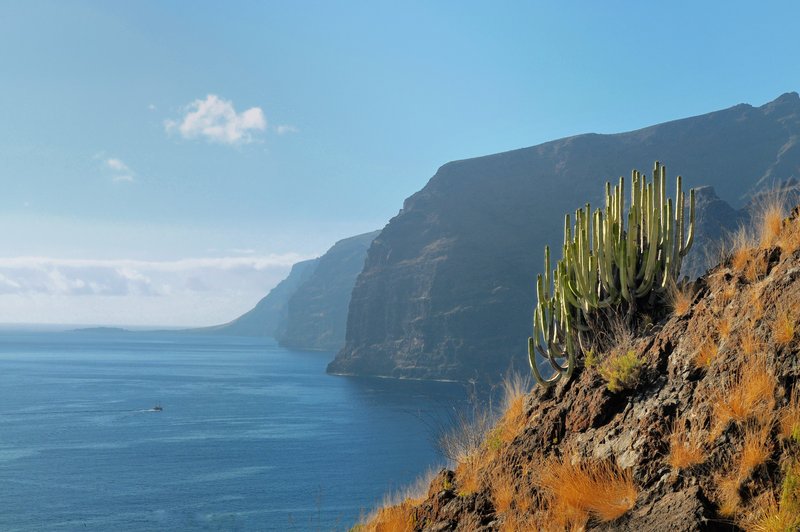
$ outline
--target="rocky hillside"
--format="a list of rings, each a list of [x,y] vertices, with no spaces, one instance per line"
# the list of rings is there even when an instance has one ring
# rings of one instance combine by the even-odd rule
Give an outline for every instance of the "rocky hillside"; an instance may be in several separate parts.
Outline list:
[[[615,135],[581,135],[510,152],[445,164],[423,189],[406,200],[400,213],[386,226],[370,247],[364,269],[355,284],[348,318],[346,344],[328,370],[333,373],[375,375],[412,378],[465,380],[476,378],[497,381],[513,360],[516,367],[526,363],[524,339],[529,333],[531,312],[534,305],[534,273],[541,268],[544,244],[561,244],[563,215],[583,205],[587,199],[597,206],[603,182],[621,175],[629,176],[633,166],[647,173],[656,159],[666,162],[671,177],[682,173],[688,186],[710,185],[730,207],[712,197],[707,212],[728,220],[727,214],[742,207],[753,190],[800,174],[800,97],[792,92],[758,108],[743,104],[721,111]],[[703,255],[687,260],[687,271],[702,271]],[[704,224],[713,233],[717,222]]]
[[[730,256],[682,292],[676,292],[671,315],[633,335],[618,332],[616,347],[589,360],[570,379],[550,388],[537,387],[529,394],[511,390],[506,411],[481,439],[457,438],[462,444],[452,469],[439,472],[423,492],[377,511],[359,530],[612,530],[659,531],[742,530],[787,531],[800,529],[800,386],[800,211],[797,207],[789,220],[768,209],[757,233],[741,235]]]

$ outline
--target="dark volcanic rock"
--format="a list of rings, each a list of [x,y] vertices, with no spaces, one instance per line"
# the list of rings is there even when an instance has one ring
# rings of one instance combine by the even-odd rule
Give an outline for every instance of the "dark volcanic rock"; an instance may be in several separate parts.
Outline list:
[[[341,348],[344,344],[347,314],[353,287],[357,277],[363,267],[368,247],[379,231],[376,231],[340,240],[323,255],[313,273],[305,282],[301,284],[288,301],[288,311],[285,329],[276,335],[281,345],[296,348],[334,351]]]
[[[525,339],[530,333],[535,274],[541,270],[545,243],[559,249],[563,233],[563,215],[589,202],[600,205],[603,182],[637,169],[648,172],[656,159],[667,162],[669,179],[682,173],[686,186],[712,185],[721,198],[739,208],[756,188],[800,174],[800,97],[791,92],[760,108],[744,104],[710,114],[670,122],[627,133],[608,135],[588,134],[550,142],[538,146],[444,165],[421,191],[411,196],[370,247],[364,269],[355,284],[348,318],[346,344],[329,367],[329,372],[429,379],[496,380],[511,365],[526,366]],[[720,216],[728,229],[732,209],[710,197],[700,218],[700,231],[717,236]],[[698,274],[703,268],[703,257],[689,259],[686,270]]]

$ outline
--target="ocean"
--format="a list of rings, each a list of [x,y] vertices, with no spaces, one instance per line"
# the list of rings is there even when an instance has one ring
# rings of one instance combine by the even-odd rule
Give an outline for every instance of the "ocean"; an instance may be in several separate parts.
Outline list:
[[[466,389],[460,384],[326,376],[325,368],[333,353],[289,351],[268,340],[179,334],[107,332],[100,333],[0,331],[0,530],[347,530],[388,492],[406,486],[429,468],[444,463],[434,444],[436,432],[466,403]]]

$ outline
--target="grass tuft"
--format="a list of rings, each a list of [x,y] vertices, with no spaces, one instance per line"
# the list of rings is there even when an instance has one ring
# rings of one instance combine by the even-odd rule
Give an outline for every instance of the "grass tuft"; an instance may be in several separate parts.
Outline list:
[[[761,210],[760,214],[759,233],[759,245],[763,248],[768,248],[775,245],[781,233],[783,220],[785,215],[785,199],[779,195],[775,195]]]
[[[694,293],[690,285],[679,286],[676,282],[671,282],[667,295],[667,302],[672,311],[673,315],[678,316],[684,316],[689,312],[694,297]]]
[[[668,458],[668,462],[674,470],[679,470],[688,468],[703,462],[705,458],[701,443],[696,434],[692,434],[687,431],[685,420],[675,418],[669,438],[670,448]]]
[[[714,424],[709,436],[713,440],[725,429],[730,421],[741,422],[753,417],[768,418],[775,405],[776,380],[763,357],[755,357],[752,361],[742,366],[732,382],[713,392],[711,399]]]
[[[796,321],[794,315],[794,310],[792,306],[784,303],[776,308],[775,320],[772,325],[772,332],[774,341],[779,345],[783,346],[789,344],[794,338],[796,326]]]
[[[789,401],[787,405],[783,407],[779,413],[779,418],[780,436],[786,440],[791,440],[800,445],[800,395],[797,388],[793,388]]]
[[[739,459],[739,475],[740,479],[745,479],[749,477],[756,468],[767,461],[771,454],[772,441],[771,438],[772,423],[751,423],[745,428],[744,435],[744,441],[742,453]]]
[[[704,368],[709,366],[714,358],[717,356],[719,350],[717,345],[710,339],[706,339],[696,350],[692,357],[692,364],[697,368]]]
[[[607,461],[586,461],[573,464],[565,457],[560,459],[552,459],[543,465],[540,481],[544,489],[551,494],[554,513],[567,516],[567,521],[574,527],[580,527],[590,516],[604,522],[614,521],[634,507],[638,491],[630,471],[621,470],[617,465]]]

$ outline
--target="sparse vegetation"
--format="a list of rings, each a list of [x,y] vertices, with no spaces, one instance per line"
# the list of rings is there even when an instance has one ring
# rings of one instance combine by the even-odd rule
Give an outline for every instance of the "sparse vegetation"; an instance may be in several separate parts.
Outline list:
[[[786,440],[790,439],[800,444],[800,393],[798,393],[798,388],[794,388],[791,393],[788,404],[781,409],[779,416],[780,436]]]
[[[554,459],[544,464],[541,476],[542,487],[552,496],[553,514],[565,516],[570,528],[583,525],[590,516],[604,522],[609,522],[618,519],[634,506],[638,492],[630,471],[624,471],[609,461],[583,461],[573,464],[569,457]]]
[[[639,375],[643,362],[637,355],[635,351],[630,350],[626,352],[617,354],[612,354],[603,361],[599,367],[599,372],[606,382],[608,390],[615,393],[626,389],[634,388],[637,383]]]
[[[771,437],[772,423],[759,421],[748,424],[745,429],[743,448],[738,462],[739,468],[738,473],[740,479],[748,478],[755,469],[757,467],[766,462],[771,454]]]
[[[757,497],[751,510],[741,521],[743,528],[756,532],[788,532],[800,529],[800,468],[796,462],[792,461],[784,468],[784,475],[780,489],[779,500],[775,495],[774,491],[770,490]]]
[[[792,305],[782,304],[777,307],[772,328],[773,340],[779,345],[783,346],[788,344],[794,339],[796,325],[795,310]]]
[[[698,368],[703,368],[709,366],[712,361],[718,354],[718,347],[716,343],[708,337],[697,348],[692,358],[692,364]]]
[[[740,346],[743,354],[748,358],[752,357],[763,350],[763,343],[758,338],[752,328],[748,328],[744,333],[740,339]]]
[[[717,325],[717,330],[718,334],[721,339],[727,339],[730,335],[732,327],[730,318],[725,317],[718,320]]]
[[[800,387],[796,387],[798,301],[800,286],[788,284],[797,260],[785,256],[786,229],[798,225],[794,220],[782,221],[777,235],[774,219],[741,239],[744,270],[735,272],[735,253],[709,277],[696,283],[697,292],[671,290],[670,302],[673,318],[690,314],[692,319],[671,319],[654,324],[654,337],[642,333],[643,316],[635,323],[609,315],[581,339],[585,357],[579,387],[573,383],[534,395],[544,408],[528,410],[527,382],[508,380],[504,385],[503,415],[471,426],[458,454],[451,496],[475,494],[479,497],[456,499],[465,505],[482,499],[490,509],[479,516],[477,510],[468,509],[457,519],[459,531],[493,519],[500,530],[578,530],[626,517],[619,527],[628,527],[642,517],[643,512],[631,513],[640,491],[630,469],[621,469],[617,463],[633,463],[647,500],[697,486],[716,504],[703,509],[710,521],[757,531],[800,531]],[[437,500],[432,497],[425,506],[395,505],[376,513],[385,522],[394,522],[400,531],[410,524],[422,529],[431,523],[414,521]],[[612,396],[595,387],[601,375],[609,392],[635,388],[646,378],[640,394]],[[657,479],[666,464],[673,470],[665,488]],[[653,378],[654,367],[667,368],[664,374]],[[781,246],[781,259],[776,261],[775,245]],[[688,371],[687,362],[705,371]],[[641,444],[640,457],[629,451]],[[662,456],[657,464],[646,463],[654,456]],[[606,461],[589,457],[612,456]],[[658,388],[658,396],[651,395],[651,388]]]
[[[682,285],[672,282],[670,286],[667,299],[670,308],[675,316],[684,316],[690,310],[692,301],[694,296],[694,292],[689,284]]]
[[[774,375],[762,357],[756,357],[751,363],[745,364],[740,368],[733,382],[722,386],[712,392],[711,403],[714,420],[714,425],[709,435],[713,440],[724,430],[730,421],[742,422],[752,417],[760,416],[764,419],[770,415],[775,404],[776,381]]]
[[[759,224],[759,245],[763,248],[768,248],[775,245],[781,233],[783,220],[785,215],[785,205],[786,199],[780,194],[769,194],[770,198],[765,205],[761,208]]]
[[[551,271],[550,249],[546,246],[544,273],[538,275],[536,284],[537,298],[533,322],[533,336],[528,339],[528,353],[532,373],[539,384],[548,386],[571,376],[578,363],[576,356],[584,354],[584,339],[580,331],[591,329],[600,332],[609,321],[623,316],[631,324],[637,317],[637,312],[649,316],[654,313],[663,314],[669,286],[679,278],[682,260],[691,248],[694,238],[695,191],[689,190],[688,231],[682,177],[677,177],[677,189],[674,201],[666,194],[666,168],[656,161],[651,182],[635,169],[632,173],[630,206],[625,205],[625,180],[621,177],[618,185],[606,184],[606,208],[592,211],[590,205],[576,211],[573,227],[570,216],[566,214],[563,255]],[[555,371],[551,376],[543,377],[537,365],[537,354],[549,360]]]
[[[698,435],[687,430],[686,422],[682,419],[676,418],[673,423],[672,430],[669,437],[669,449],[668,462],[674,470],[679,470],[688,468],[701,463],[704,461],[705,456],[700,439]]]

